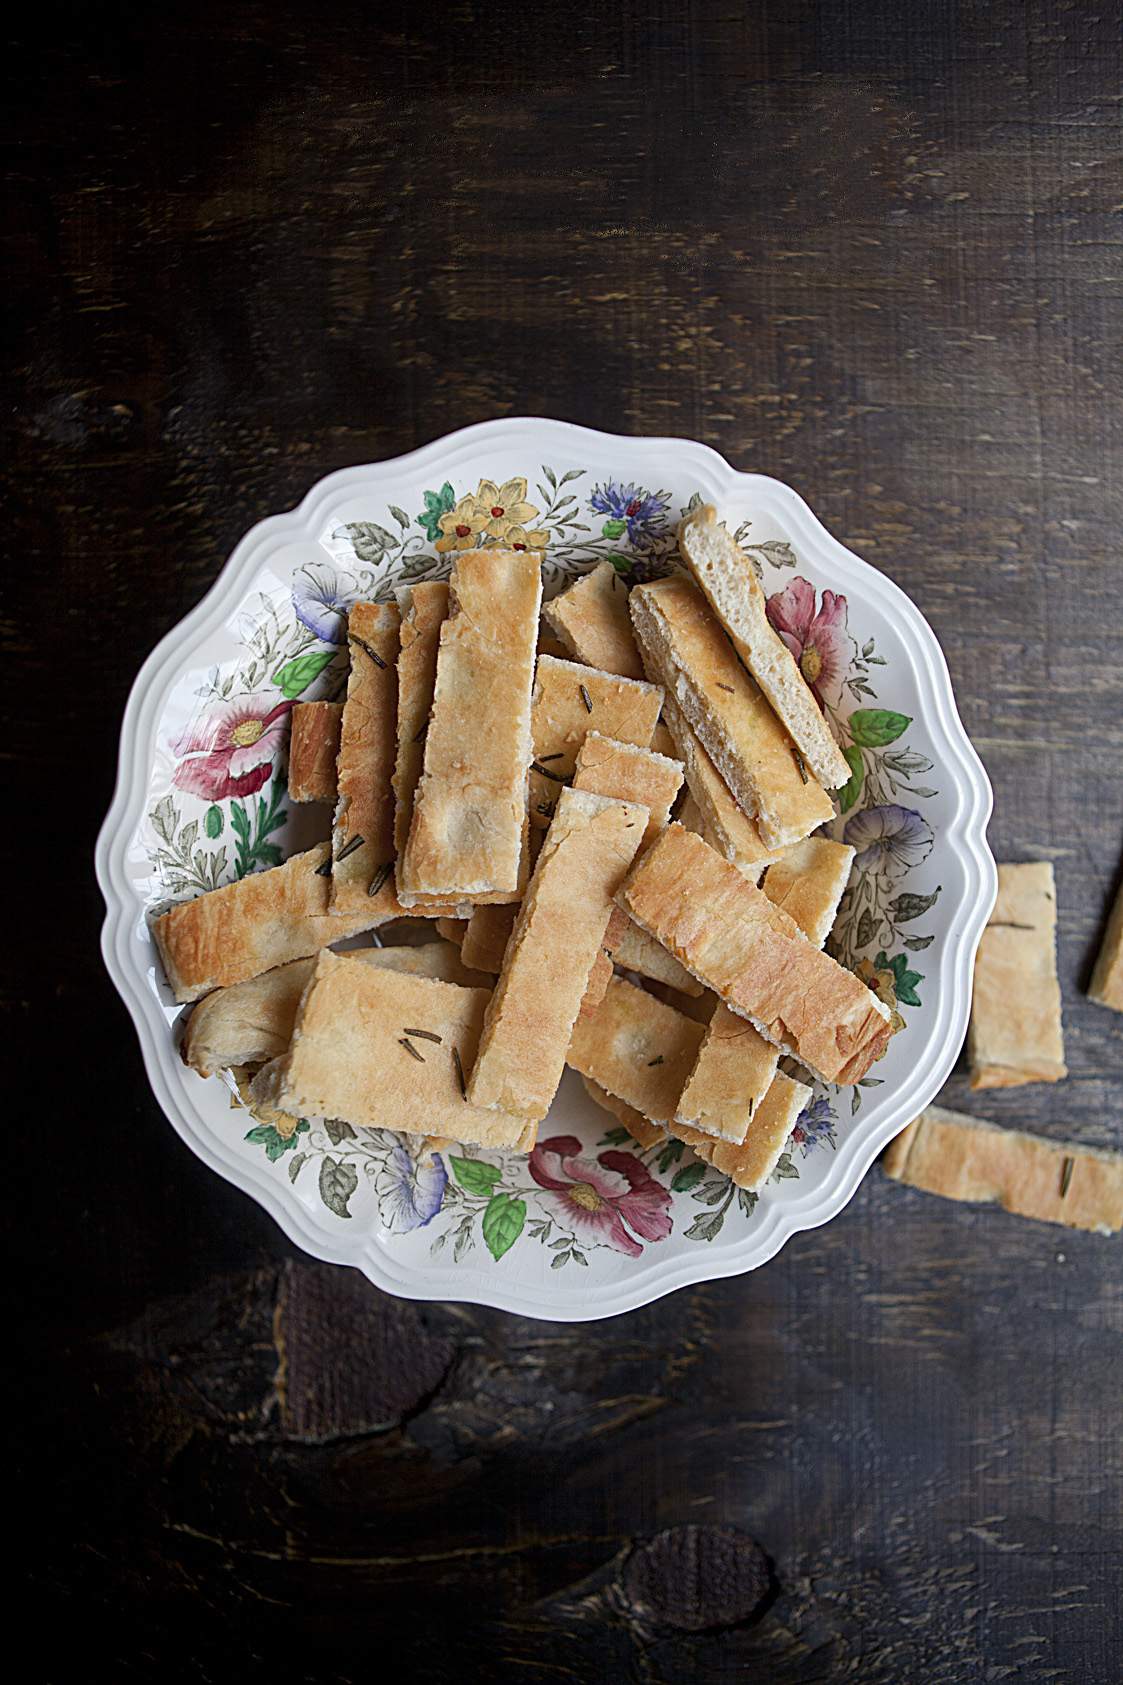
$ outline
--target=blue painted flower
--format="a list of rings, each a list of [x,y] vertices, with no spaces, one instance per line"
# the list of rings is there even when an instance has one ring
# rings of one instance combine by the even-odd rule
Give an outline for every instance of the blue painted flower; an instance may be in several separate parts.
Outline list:
[[[381,1219],[391,1233],[406,1233],[428,1224],[440,1209],[449,1178],[442,1157],[437,1152],[425,1153],[415,1162],[404,1147],[399,1144],[394,1146],[374,1177]]]
[[[331,644],[342,644],[346,637],[347,616],[350,603],[341,591],[338,579],[333,570],[323,564],[311,563],[297,575],[292,595],[294,610],[299,621],[318,638]]]
[[[792,1140],[801,1147],[805,1157],[816,1146],[827,1143],[833,1146],[835,1139],[835,1118],[831,1106],[825,1097],[818,1097],[801,1112],[792,1131]]]
[[[649,492],[632,483],[620,484],[611,479],[594,489],[589,501],[590,511],[607,517],[602,528],[603,536],[617,540],[626,533],[629,541],[634,548],[641,550],[649,548],[665,531],[669,494],[664,492]]]
[[[925,859],[933,846],[933,832],[920,813],[896,804],[888,804],[863,810],[847,821],[843,839],[857,850],[856,865],[865,870],[897,867],[901,872],[913,868]]]

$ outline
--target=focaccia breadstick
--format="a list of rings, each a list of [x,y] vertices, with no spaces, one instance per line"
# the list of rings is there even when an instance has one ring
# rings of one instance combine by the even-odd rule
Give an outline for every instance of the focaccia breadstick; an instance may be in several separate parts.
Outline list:
[[[1066,1075],[1061,1020],[1061,998],[1056,969],[1056,903],[1052,862],[998,866],[998,898],[979,945],[974,970],[974,989],[968,1035],[968,1052],[972,1089],[1017,1086],[1036,1081],[1058,1081]]]
[[[635,679],[644,679],[644,671],[632,632],[628,609],[628,590],[611,562],[604,560],[543,607],[543,618],[556,634],[570,657],[597,669]]]
[[[664,704],[663,715],[684,768],[687,786],[704,823],[704,830],[700,832],[723,857],[735,864],[754,883],[758,882],[765,869],[781,857],[784,851],[771,849],[764,844],[757,822],[740,809],[713,762],[673,701],[668,697]]]
[[[530,779],[530,822],[543,830],[552,816],[559,791],[573,776],[577,754],[591,730],[618,741],[645,747],[650,741],[662,705],[663,693],[657,686],[544,655],[539,658],[533,693],[532,722],[534,761]]]
[[[292,709],[288,769],[288,794],[295,803],[334,803],[337,796],[337,761],[339,750],[343,704],[336,702],[297,702]]]
[[[768,1133],[761,1110],[776,1072],[778,1051],[751,1025],[720,1002],[711,1018],[698,1058],[677,1109],[676,1123],[688,1125],[705,1134],[736,1143],[745,1142],[755,1117],[758,1126],[753,1139],[766,1140]],[[775,905],[781,905],[815,947],[821,947],[830,933],[854,855],[853,848],[814,837],[796,845],[764,875],[763,891]]]
[[[566,1059],[571,1067],[638,1111],[651,1122],[665,1128],[671,1119],[704,1033],[702,1026],[621,977],[614,976],[597,1011],[580,1017],[574,1029]]]
[[[290,1051],[264,1067],[252,1084],[252,1097],[297,1116],[321,1115],[345,1120],[354,1127],[381,1128],[493,1147],[518,1145],[526,1133],[526,1120],[470,1105],[463,1095],[459,1073],[472,1068],[490,992],[368,966],[325,951],[299,1004]]]
[[[671,807],[682,784],[682,768],[678,762],[641,747],[589,732],[577,755],[573,787],[624,800],[639,802],[649,809],[650,816],[639,853],[668,822]],[[666,950],[614,908],[604,939],[604,947],[616,964],[695,995],[701,988]],[[599,1000],[607,984],[607,973],[602,970]]]
[[[541,587],[540,563],[529,553],[489,547],[459,553],[450,584],[449,611],[440,631],[436,677],[421,779],[415,790],[413,820],[398,871],[403,895],[428,895],[475,901],[487,893],[520,895],[525,861],[527,771],[531,757],[530,710]]]
[[[214,989],[245,981],[286,962],[315,953],[333,943],[386,922],[395,915],[370,899],[352,915],[334,915],[329,912],[330,884],[324,872],[330,860],[330,845],[325,842],[282,863],[176,906],[152,921],[151,927],[169,983],[178,1003],[192,1002]]]
[[[189,1018],[181,1050],[184,1062],[205,1077],[232,1067],[256,1066],[281,1055],[289,1046],[299,1000],[316,967],[314,956],[286,963],[251,980],[213,991],[194,1006]],[[358,949],[341,956],[352,961],[439,979],[464,986],[490,987],[491,979],[463,965],[458,950],[450,943],[439,941],[424,944]]]
[[[738,653],[802,755],[807,768],[827,790],[845,786],[851,772],[795,657],[768,620],[765,596],[749,558],[717,518],[714,507],[703,504],[683,520],[679,528],[679,550]]]
[[[359,602],[352,607],[347,620],[351,665],[343,711],[337,774],[337,800],[333,822],[333,856],[330,907],[334,914],[353,914],[369,902],[395,904],[392,772],[394,764],[397,696],[396,664],[398,652],[400,615],[396,605]]]
[[[830,797],[810,772],[765,697],[741,663],[701,591],[683,575],[677,575],[633,588],[629,608],[646,665],[683,713],[743,811],[755,818],[764,844],[771,849],[787,847],[835,816]]]
[[[439,936],[461,948],[467,928],[468,918],[451,918],[442,916],[435,919],[435,928]]]
[[[768,899],[790,916],[814,945],[822,948],[830,934],[848,881],[855,854],[854,848],[825,838],[813,837],[791,847],[779,861],[770,866],[764,876],[761,887]]]
[[[635,855],[647,823],[648,809],[571,789],[563,789],[504,955],[503,966],[487,1012],[478,1054],[466,1090],[472,1105],[497,1109],[537,1121],[545,1116],[561,1078],[571,1033],[612,906],[612,897]]]
[[[685,995],[695,997],[703,995],[703,987],[661,944],[624,915],[621,915],[622,928],[617,938],[611,920],[604,942],[615,965],[661,983]]]
[[[640,803],[649,809],[649,823],[640,847],[641,852],[668,822],[671,808],[682,785],[683,771],[681,764],[636,744],[613,739],[596,730],[590,730],[577,752],[572,787],[611,798]]]
[[[811,1101],[814,1093],[809,1087],[777,1071],[761,1102],[745,1140],[739,1144],[712,1138],[676,1123],[672,1124],[672,1132],[692,1148],[698,1157],[732,1179],[736,1186],[758,1193],[772,1174],[801,1112]]]
[[[401,613],[400,646],[397,665],[398,699],[396,760],[392,781],[395,801],[394,824],[395,853],[400,857],[406,848],[413,812],[415,790],[422,773],[427,728],[433,696],[440,630],[448,611],[449,588],[446,581],[430,581],[403,589],[397,596]]]
[[[601,1108],[617,1119],[642,1148],[647,1149],[667,1139],[667,1131],[661,1127],[652,1123],[634,1108],[609,1093],[589,1077],[582,1076],[581,1081],[591,1100]]]
[[[503,957],[518,916],[519,903],[482,906],[474,908],[467,924],[461,945],[461,954],[465,964],[470,965],[484,972],[497,975],[502,968]]]
[[[1123,1154],[1073,1143],[1057,1142],[931,1106],[889,1145],[881,1164],[891,1178],[942,1197],[967,1201],[997,1203],[1014,1214],[1105,1234],[1117,1233],[1123,1226]]]
[[[1109,917],[1100,951],[1088,990],[1090,998],[1103,1005],[1123,1012],[1123,885],[1121,885]]]
[[[791,1053],[823,1080],[845,1084],[856,1083],[886,1048],[891,1033],[890,1012],[864,984],[808,941],[794,921],[697,836],[672,823],[645,853],[619,892],[618,901],[633,919],[663,943],[689,970],[782,1051]]]

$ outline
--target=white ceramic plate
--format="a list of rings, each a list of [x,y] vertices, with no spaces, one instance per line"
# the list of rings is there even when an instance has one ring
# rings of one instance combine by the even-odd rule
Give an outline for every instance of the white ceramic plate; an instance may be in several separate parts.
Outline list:
[[[790,487],[736,470],[695,441],[612,436],[549,420],[511,419],[474,426],[393,461],[347,469],[323,479],[294,511],[262,521],[241,540],[209,595],[149,656],[131,692],[122,729],[118,786],[97,847],[97,873],[107,906],[102,952],[136,1025],[153,1091],[172,1124],[198,1157],[258,1200],[298,1245],[320,1259],[356,1266],[384,1290],[410,1298],[467,1300],[555,1320],[593,1319],[627,1311],[683,1285],[755,1269],[796,1233],[827,1221],[845,1205],[878,1151],[938,1093],[965,1035],[975,946],[994,900],[996,873],[985,839],[992,792],[958,718],[944,657],[928,625],[900,589],[834,540]],[[149,912],[306,846],[328,832],[328,810],[290,807],[283,786],[287,709],[292,700],[339,695],[347,665],[337,606],[449,570],[447,543],[517,542],[542,550],[547,595],[606,555],[631,582],[669,569],[680,512],[698,499],[714,502],[760,570],[776,622],[816,683],[855,770],[835,830],[860,850],[834,940],[836,954],[894,1000],[905,1026],[859,1089],[820,1088],[760,1199],[745,1195],[675,1145],[642,1153],[568,1074],[539,1136],[538,1159],[466,1149],[415,1163],[398,1137],[310,1118],[288,1144],[232,1105],[228,1088],[187,1071],[176,1054],[176,1009],[161,973],[145,921]]]

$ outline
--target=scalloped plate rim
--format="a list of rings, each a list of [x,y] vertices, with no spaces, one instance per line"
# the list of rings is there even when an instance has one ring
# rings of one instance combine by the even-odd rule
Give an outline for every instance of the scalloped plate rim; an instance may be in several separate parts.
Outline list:
[[[698,441],[662,436],[613,434],[550,418],[519,416],[480,422],[428,442],[401,456],[336,470],[317,481],[293,509],[263,518],[242,536],[207,593],[152,649],[134,680],[123,714],[115,789],[95,847],[96,875],[107,907],[100,940],[104,962],[137,1031],[148,1079],[162,1110],[190,1150],[218,1174],[256,1199],[294,1244],[323,1261],[358,1268],[379,1288],[401,1298],[480,1304],[545,1320],[586,1321],[624,1314],[685,1286],[750,1272],[770,1260],[791,1237],[829,1222],[849,1201],[877,1154],[937,1095],[953,1065],[967,1027],[975,950],[997,894],[997,871],[985,834],[994,801],[987,774],[960,720],[944,653],[926,620],[901,587],[834,538],[797,491],[771,476],[736,470],[718,451]],[[187,640],[204,637],[220,623],[244,576],[257,569],[277,543],[317,536],[331,501],[376,476],[382,480],[439,459],[446,478],[458,455],[476,453],[487,438],[529,429],[573,446],[590,439],[648,453],[688,455],[720,485],[765,488],[785,506],[795,537],[857,584],[860,597],[881,599],[881,609],[906,621],[914,637],[906,644],[917,688],[935,705],[935,720],[958,797],[956,813],[940,834],[960,858],[975,895],[941,951],[937,1021],[928,1039],[927,1054],[879,1124],[849,1137],[839,1153],[838,1175],[824,1187],[770,1208],[766,1218],[743,1242],[651,1263],[617,1284],[580,1289],[567,1283],[550,1296],[465,1262],[425,1273],[402,1268],[372,1233],[359,1259],[343,1253],[301,1220],[302,1207],[285,1199],[279,1183],[254,1163],[225,1160],[183,1106],[167,1080],[165,1061],[176,1057],[125,947],[131,910],[119,849],[143,799],[166,667]]]

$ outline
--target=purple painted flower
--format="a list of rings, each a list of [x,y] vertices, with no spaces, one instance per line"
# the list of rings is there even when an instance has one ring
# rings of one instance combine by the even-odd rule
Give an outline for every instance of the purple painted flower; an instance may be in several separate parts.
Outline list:
[[[374,1178],[381,1220],[392,1234],[406,1233],[428,1224],[440,1209],[449,1178],[442,1157],[436,1152],[423,1153],[417,1161],[413,1160],[401,1144],[394,1147]]]
[[[888,804],[863,810],[848,820],[843,839],[857,850],[856,865],[867,870],[890,869],[907,870],[921,863],[927,856],[933,846],[933,832],[920,813],[896,804]]]
[[[801,1147],[805,1156],[816,1146],[825,1143],[833,1143],[835,1127],[835,1116],[826,1097],[818,1097],[801,1112],[792,1131],[792,1140]]]
[[[316,636],[327,643],[341,644],[345,641],[349,602],[341,593],[338,579],[331,569],[323,565],[314,563],[301,570],[297,576],[292,595],[294,610],[299,621]]]
[[[619,539],[626,533],[632,547],[639,550],[648,549],[665,531],[669,494],[662,492],[649,492],[632,483],[620,484],[611,479],[594,489],[589,501],[590,511],[607,517],[602,530],[604,537]]]

